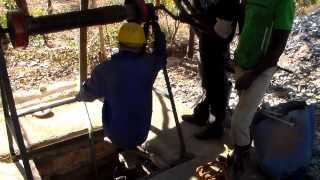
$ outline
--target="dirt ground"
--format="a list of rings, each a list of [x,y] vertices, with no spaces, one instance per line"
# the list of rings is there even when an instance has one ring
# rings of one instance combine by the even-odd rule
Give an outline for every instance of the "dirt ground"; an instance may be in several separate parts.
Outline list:
[[[78,38],[79,30],[71,30],[57,33],[49,34],[44,37],[39,35],[31,38],[27,48],[14,49],[10,46],[6,53],[7,64],[12,87],[16,94],[24,93],[32,90],[37,90],[42,87],[61,81],[77,81],[79,72],[78,64],[79,49]],[[313,49],[319,48],[319,35],[312,39],[314,45],[310,45],[301,39],[301,32],[298,28],[297,34],[292,35],[285,53],[286,57],[281,63],[282,66],[302,75],[298,77],[294,75],[279,71],[275,75],[272,81],[270,90],[266,94],[264,101],[273,105],[291,100],[306,100],[311,103],[319,102],[320,98],[319,94],[320,90],[320,73],[318,60],[319,56],[311,56]],[[168,36],[168,49],[171,57],[168,60],[168,70],[174,94],[176,100],[191,108],[195,105],[202,93],[200,78],[198,73],[199,55],[198,50],[198,45],[195,46],[195,54],[193,59],[185,59],[186,46],[188,37],[188,26],[180,23],[177,35],[174,40]],[[88,50],[90,69],[96,64],[99,56],[98,51],[98,29],[95,27],[89,29],[88,38]],[[104,25],[106,43],[105,48],[109,57],[116,46],[115,37],[120,24]],[[79,1],[73,0],[64,1],[58,0],[53,0],[53,13],[65,12],[79,9]],[[48,2],[37,0],[27,0],[32,15],[43,15],[47,13],[46,8]],[[320,176],[320,136],[319,129],[317,129],[316,148],[313,171]],[[161,25],[167,35],[171,35],[174,30],[175,22],[165,16],[161,16]],[[164,82],[162,73],[160,72],[154,87],[166,94],[166,88]],[[233,108],[237,102],[237,96],[234,90],[231,95],[229,105]],[[0,3],[0,11],[4,13],[3,4]],[[99,6],[107,4],[100,2]],[[46,39],[47,43],[43,40]],[[295,47],[300,44],[301,46]]]

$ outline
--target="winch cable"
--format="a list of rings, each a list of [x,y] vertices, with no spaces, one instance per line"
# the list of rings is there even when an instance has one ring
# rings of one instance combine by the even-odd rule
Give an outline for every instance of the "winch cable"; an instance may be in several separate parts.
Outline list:
[[[93,129],[94,129],[92,124],[92,120],[91,120],[88,108],[86,102],[83,102],[86,110],[87,117],[88,117],[86,122],[87,124],[88,133],[89,139],[89,157],[91,162],[90,162],[94,177],[94,179],[98,179],[98,174],[97,163],[96,156],[95,145],[95,141],[93,133]]]

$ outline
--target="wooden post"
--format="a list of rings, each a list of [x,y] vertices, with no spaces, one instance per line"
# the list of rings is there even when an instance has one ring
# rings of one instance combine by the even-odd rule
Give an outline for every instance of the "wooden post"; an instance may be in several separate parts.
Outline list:
[[[99,28],[99,40],[100,44],[99,42],[100,47],[99,58],[99,62],[101,63],[105,60],[106,56],[105,47],[104,49],[105,43],[104,37],[103,26],[101,25],[97,28]],[[97,7],[97,3],[96,0],[92,0],[92,8],[96,8]]]
[[[48,15],[52,15],[53,13],[52,0],[48,0],[47,3],[47,11]],[[45,34],[43,34],[44,43],[47,47],[51,48],[54,46],[50,43],[49,38],[46,34]]]
[[[82,27],[84,28],[80,28],[80,45],[79,62],[80,68],[80,86],[87,78],[87,27]],[[87,10],[88,8],[88,0],[80,0],[80,10]]]

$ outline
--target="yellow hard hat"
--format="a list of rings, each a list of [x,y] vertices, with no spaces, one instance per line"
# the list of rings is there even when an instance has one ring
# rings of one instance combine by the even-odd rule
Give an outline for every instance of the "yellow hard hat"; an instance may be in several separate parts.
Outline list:
[[[125,24],[121,27],[117,38],[119,42],[125,45],[130,46],[136,47],[140,47],[146,42],[144,30],[143,29],[139,24],[130,22]]]

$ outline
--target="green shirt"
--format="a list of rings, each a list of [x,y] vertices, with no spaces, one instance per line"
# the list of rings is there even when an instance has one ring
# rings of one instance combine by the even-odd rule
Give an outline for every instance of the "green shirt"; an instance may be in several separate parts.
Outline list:
[[[259,59],[265,54],[269,46],[272,31],[275,29],[284,30],[290,31],[292,27],[294,17],[295,9],[295,5],[293,0],[245,0],[245,16],[243,28],[240,37],[238,46],[235,52],[235,62],[241,67],[245,69],[249,69],[255,67],[258,63]]]

